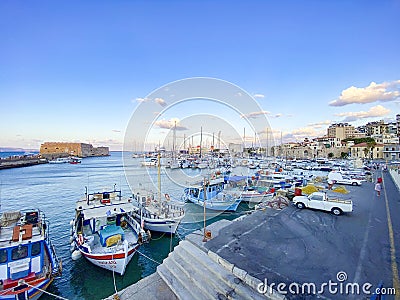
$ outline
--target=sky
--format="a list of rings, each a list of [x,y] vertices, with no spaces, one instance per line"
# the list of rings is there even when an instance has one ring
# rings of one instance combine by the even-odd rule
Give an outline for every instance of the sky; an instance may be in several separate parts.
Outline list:
[[[270,132],[277,140],[296,141],[324,135],[328,126],[336,122],[348,122],[355,126],[382,119],[390,121],[400,112],[400,42],[398,30],[400,26],[400,0],[370,1],[308,1],[189,1],[34,1],[2,0],[0,4],[0,147],[18,147],[37,150],[44,141],[71,141],[88,142],[96,146],[109,146],[111,150],[122,150],[128,124],[137,111],[154,91],[172,82],[195,77],[208,77],[228,82],[240,88],[258,103],[259,109],[245,113],[218,107],[210,101],[194,102],[169,107],[165,99],[152,99],[161,107],[148,122],[161,134],[171,134],[171,129],[178,123],[177,137],[181,139],[191,122],[183,126],[180,122],[195,114],[217,114],[242,136],[243,119],[267,118]],[[149,134],[154,144],[165,138],[156,133]],[[201,118],[196,118],[196,128],[202,126]],[[208,131],[221,131],[218,124]],[[246,134],[252,139],[251,127]]]

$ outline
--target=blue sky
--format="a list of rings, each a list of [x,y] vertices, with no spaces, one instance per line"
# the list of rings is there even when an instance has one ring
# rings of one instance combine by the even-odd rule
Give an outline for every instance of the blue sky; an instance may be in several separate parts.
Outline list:
[[[127,124],[140,100],[156,89],[170,82],[191,77],[211,77],[229,81],[255,96],[273,131],[278,135],[282,132],[285,140],[298,140],[323,134],[331,122],[348,121],[355,125],[382,119],[392,119],[400,110],[400,40],[398,36],[400,8],[400,1],[151,1],[6,1],[0,1],[0,86],[1,128],[0,147],[38,148],[43,141],[75,141],[90,142],[96,145],[108,145],[114,150],[121,149]],[[171,119],[180,115],[167,114],[158,118],[171,125]]]

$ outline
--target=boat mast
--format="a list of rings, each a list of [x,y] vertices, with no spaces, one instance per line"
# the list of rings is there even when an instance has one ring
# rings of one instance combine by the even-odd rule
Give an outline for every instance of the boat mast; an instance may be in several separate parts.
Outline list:
[[[161,175],[160,171],[161,167],[160,158],[160,149],[158,152],[158,187],[159,197],[160,211],[161,209]]]
[[[202,128],[201,126],[200,140],[200,158],[202,158]]]
[[[203,188],[203,218],[204,216],[203,224],[204,228],[203,237],[203,242],[205,242],[207,241],[206,234],[206,205],[207,193],[206,195],[207,189],[206,184],[206,180],[204,177]]]

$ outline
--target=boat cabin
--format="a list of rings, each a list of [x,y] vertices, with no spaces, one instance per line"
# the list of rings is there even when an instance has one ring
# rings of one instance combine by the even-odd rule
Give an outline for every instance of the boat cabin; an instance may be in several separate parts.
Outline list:
[[[46,271],[43,268],[45,264],[45,251],[48,251],[44,238],[44,232],[46,228],[41,222],[38,222],[39,215],[39,211],[30,211],[23,214],[19,212],[4,213],[1,219],[0,244],[0,279],[4,290],[18,286],[18,282],[21,278],[27,281],[34,278],[41,273]]]
[[[211,199],[213,198],[224,189],[224,184],[225,184],[223,180],[213,180],[215,181],[210,181],[205,187],[203,186],[198,186],[190,187],[185,189],[185,193],[190,197],[203,200],[204,198],[204,192],[206,189],[206,201],[207,199]]]

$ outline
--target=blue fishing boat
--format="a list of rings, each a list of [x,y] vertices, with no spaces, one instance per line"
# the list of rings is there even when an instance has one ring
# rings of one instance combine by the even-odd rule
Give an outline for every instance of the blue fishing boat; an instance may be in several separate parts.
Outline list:
[[[48,229],[49,225],[43,212],[37,209],[12,211],[2,213],[0,220],[0,299],[38,299],[56,277],[61,275],[62,267],[61,262],[57,257],[54,247],[50,241]]]
[[[205,205],[206,209],[220,211],[236,211],[242,199],[239,194],[236,198],[236,196],[229,193],[224,192],[224,188],[225,184],[224,178],[221,177],[207,181],[201,184],[195,185],[191,187],[185,188],[184,193],[182,197],[184,201],[189,201],[197,205],[204,207]]]

